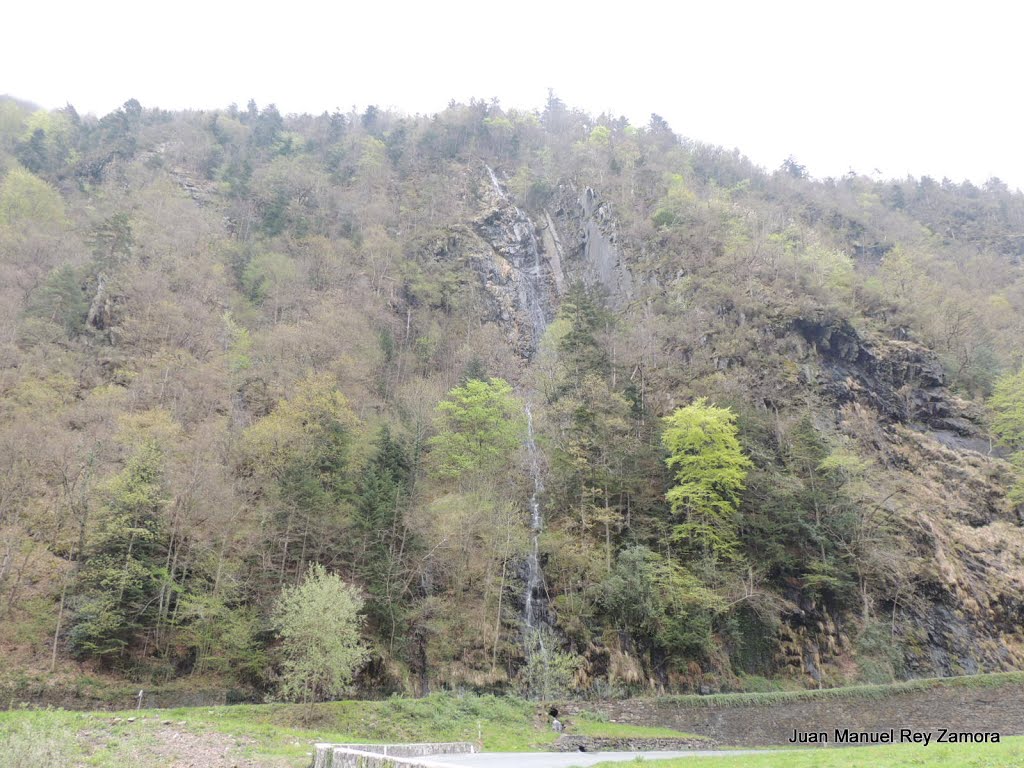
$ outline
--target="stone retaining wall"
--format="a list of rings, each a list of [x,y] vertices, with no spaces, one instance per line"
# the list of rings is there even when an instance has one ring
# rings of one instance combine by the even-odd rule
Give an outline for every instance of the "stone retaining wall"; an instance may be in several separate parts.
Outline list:
[[[835,728],[878,733],[905,728],[931,735],[934,744],[940,730],[1000,733],[1000,737],[1024,734],[1024,683],[1015,682],[992,686],[938,685],[922,690],[910,690],[882,695],[876,698],[862,697],[797,698],[772,702],[715,703],[707,706],[665,698],[596,702],[576,702],[558,706],[569,717],[583,710],[600,711],[611,721],[638,725],[664,727],[709,737],[726,746],[753,746],[786,745],[794,732],[826,731],[831,738]]]
[[[697,749],[706,750],[718,746],[714,740],[705,738],[626,737],[599,737],[562,735],[553,743],[552,749],[559,752],[642,751],[680,751]]]

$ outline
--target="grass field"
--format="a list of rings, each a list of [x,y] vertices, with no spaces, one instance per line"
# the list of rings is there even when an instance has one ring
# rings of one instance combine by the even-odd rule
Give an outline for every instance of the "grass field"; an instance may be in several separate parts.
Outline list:
[[[381,701],[345,701],[306,706],[279,704],[146,710],[117,713],[19,709],[0,713],[0,768],[303,768],[308,765],[314,741],[354,742],[467,740],[480,743],[487,751],[520,751],[545,748],[555,737],[537,704],[510,697],[439,694],[422,699],[393,698]],[[656,768],[840,768],[998,768],[1024,765],[1024,737],[1013,737],[996,744],[933,744],[927,747],[910,745],[788,752],[736,758],[706,758],[644,763]],[[830,690],[671,698],[681,706],[705,707],[713,704],[723,707],[769,706],[786,700],[843,697],[874,699],[909,691],[926,691],[939,686],[993,687],[1024,682],[1021,672]],[[682,736],[673,730],[615,724],[596,714],[583,714],[571,720],[571,733],[594,736]]]
[[[331,702],[310,707],[282,704],[150,710],[115,713],[90,713],[55,710],[19,710],[0,713],[0,765],[4,768],[64,768],[75,766],[106,768],[164,768],[193,765],[208,768],[308,766],[313,742],[449,741],[464,740],[479,742],[489,751],[518,751],[541,749],[556,738],[534,704],[509,697],[436,695],[421,699]],[[597,716],[583,715],[572,719],[572,732],[585,736],[681,736],[677,731],[604,722]]]
[[[645,768],[1018,768],[1024,764],[1024,737],[1010,737],[997,744],[934,744],[926,747],[912,744],[877,747],[830,748],[795,751],[780,751],[776,754],[771,754],[726,758],[686,758],[662,761],[641,761]],[[620,768],[631,763],[603,763],[599,768]]]

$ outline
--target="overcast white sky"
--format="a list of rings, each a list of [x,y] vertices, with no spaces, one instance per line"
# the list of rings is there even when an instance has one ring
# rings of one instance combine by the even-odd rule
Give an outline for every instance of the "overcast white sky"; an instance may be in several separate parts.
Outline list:
[[[608,111],[645,125],[651,112],[658,112],[682,135],[740,150],[764,167],[775,168],[791,153],[816,176],[840,175],[850,170],[889,177],[913,174],[982,182],[993,175],[1024,188],[1024,154],[1021,150],[1021,40],[1024,12],[1016,2],[840,2],[727,2],[508,0],[501,2],[373,2],[321,4],[306,0],[269,3],[180,0],[164,3],[102,0],[46,3],[18,0],[0,12],[5,29],[0,47],[0,91],[53,108],[71,102],[79,111],[103,115],[131,97],[162,108],[217,108],[255,98],[261,106],[274,101],[283,112],[321,111],[376,103],[412,113],[437,112],[453,99],[498,97],[505,107],[540,108],[550,86],[568,104],[596,113]]]

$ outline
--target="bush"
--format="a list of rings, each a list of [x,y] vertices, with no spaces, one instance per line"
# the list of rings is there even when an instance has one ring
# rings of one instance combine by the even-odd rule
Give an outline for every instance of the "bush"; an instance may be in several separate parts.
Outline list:
[[[553,631],[546,629],[532,630],[528,641],[530,646],[527,656],[527,662],[519,676],[519,688],[522,695],[535,700],[551,700],[567,697],[575,685],[575,677],[582,659],[577,655],[561,651],[558,646],[558,639]]]
[[[337,574],[329,574],[322,565],[314,564],[309,567],[304,582],[298,586],[285,588],[275,609],[275,622],[283,641],[284,662],[280,693],[287,700],[308,703],[341,695],[351,683],[354,673],[366,661],[367,653],[360,639],[363,600],[355,588],[347,584]]]

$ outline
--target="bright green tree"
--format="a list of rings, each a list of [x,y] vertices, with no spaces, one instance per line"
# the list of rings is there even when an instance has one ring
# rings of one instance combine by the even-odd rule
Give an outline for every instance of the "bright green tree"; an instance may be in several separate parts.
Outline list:
[[[356,588],[344,582],[338,575],[330,573],[320,564],[311,564],[302,584],[284,587],[274,611],[274,622],[282,641],[283,664],[280,692],[283,699],[311,704],[316,701],[340,696],[351,683],[355,673],[367,659],[367,653],[360,636],[363,620],[360,612],[363,606],[363,600]]]
[[[1014,374],[1006,374],[997,379],[989,404],[993,412],[992,423],[992,430],[999,438],[1002,443],[1016,450],[1024,449],[1024,370]]]
[[[707,558],[735,560],[739,558],[739,545],[737,519],[739,499],[751,461],[744,454],[737,437],[736,416],[730,409],[708,404],[706,398],[700,398],[665,418],[662,444],[670,452],[665,462],[674,473],[676,483],[666,495],[673,512],[684,520],[675,527],[674,534],[678,540],[691,543]]]
[[[64,205],[61,196],[54,188],[25,169],[15,166],[6,175],[0,183],[0,225],[7,225],[13,228],[23,229],[33,223],[44,224],[62,223],[64,219]]]
[[[429,440],[433,470],[437,477],[447,479],[470,479],[488,474],[507,464],[509,456],[516,451],[523,439],[525,430],[523,408],[508,382],[499,378],[492,378],[487,381],[471,380],[451,390],[437,408],[438,433]]]
[[[1017,504],[1024,503],[1024,368],[1020,372],[1013,374],[1006,374],[997,379],[989,404],[993,414],[991,425],[993,431],[1001,443],[1015,451],[1010,458],[1016,469],[1017,479],[1010,491],[1010,499]]]

